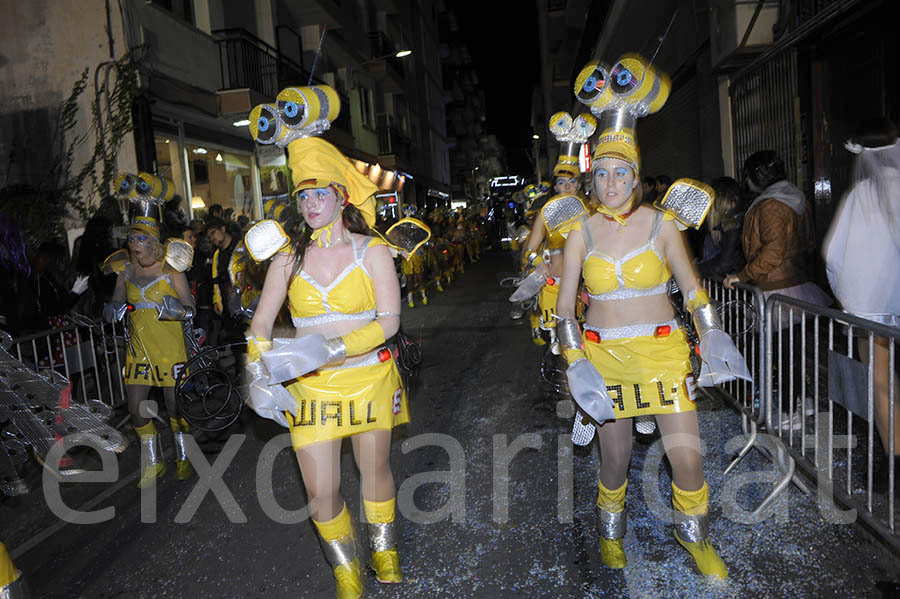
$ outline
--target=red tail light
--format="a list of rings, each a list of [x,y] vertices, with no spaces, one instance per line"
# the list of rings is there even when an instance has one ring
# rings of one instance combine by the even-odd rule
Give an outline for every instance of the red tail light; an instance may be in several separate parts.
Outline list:
[[[661,325],[656,328],[655,337],[660,338],[669,336],[671,333],[671,325]]]
[[[584,334],[585,338],[589,341],[593,343],[600,343],[600,335],[595,331],[591,330],[587,330]]]
[[[379,350],[377,355],[380,362],[385,362],[391,359],[392,355],[391,351],[387,348],[383,348]]]

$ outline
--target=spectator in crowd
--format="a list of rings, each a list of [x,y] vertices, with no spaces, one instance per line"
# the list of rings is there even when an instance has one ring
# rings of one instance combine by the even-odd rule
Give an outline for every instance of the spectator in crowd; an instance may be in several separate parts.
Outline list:
[[[250,223],[250,219],[247,215],[241,214],[243,215],[238,216],[236,220],[241,231],[244,232],[248,229]]]
[[[218,218],[210,217],[207,221],[207,238],[213,251],[211,264],[212,302],[215,313],[221,317],[222,331],[213,337],[214,344],[228,343],[235,340],[243,339],[240,323],[233,315],[236,307],[233,302],[240,299],[234,297],[231,281],[228,272],[228,267],[233,251],[241,239],[240,233],[236,228],[236,223],[230,223]]]
[[[739,272],[745,265],[741,243],[744,213],[741,209],[739,184],[732,177],[720,177],[711,182],[715,192],[715,199],[705,222],[708,232],[704,239],[702,257],[697,266],[702,277],[712,280],[722,280],[728,273]]]
[[[221,204],[216,203],[211,205],[208,209],[207,215],[207,219],[214,218],[223,219],[223,208]]]
[[[641,183],[642,191],[642,202],[650,204],[653,204],[656,198],[656,179],[651,176],[644,176]]]
[[[845,310],[855,315],[900,329],[900,194],[900,144],[897,127],[888,119],[876,118],[863,121],[845,147],[855,155],[852,186],[840,204],[823,245],[823,250],[828,278],[833,291]],[[893,436],[894,456],[900,455],[900,401],[895,400],[893,435],[890,429],[890,389],[892,381],[895,397],[900,397],[900,384],[891,363],[889,339],[877,335],[874,340],[874,408],[875,422],[885,453],[890,455],[890,440]],[[858,339],[859,356],[868,364],[869,339],[865,336]],[[878,477],[882,481],[888,477],[886,472]],[[900,470],[895,469],[895,476],[900,480]]]
[[[70,324],[67,314],[88,286],[88,275],[80,275],[69,290],[68,278],[69,262],[66,245],[58,239],[42,243],[35,254],[32,263],[32,279],[36,291],[38,318],[37,324],[40,329],[60,328]]]
[[[726,276],[723,282],[730,289],[735,282],[751,283],[759,287],[766,297],[776,292],[787,296],[821,305],[830,305],[830,299],[809,277],[809,258],[815,247],[815,238],[811,207],[800,189],[786,179],[784,162],[773,150],[764,150],[755,153],[746,160],[743,167],[744,184],[757,195],[748,208],[743,224],[742,247],[746,263],[743,268]]]
[[[110,301],[115,287],[116,279],[115,274],[106,274],[100,268],[106,257],[113,253],[119,246],[114,240],[114,229],[125,225],[121,210],[115,197],[110,196],[102,200],[97,210],[87,222],[83,234],[75,241],[73,253],[73,262],[76,274],[88,276],[88,288],[75,308],[79,312],[93,316],[99,316],[104,303]]]
[[[742,175],[745,185],[756,195],[748,207],[743,226],[742,247],[747,264],[740,270],[725,276],[723,283],[729,289],[736,282],[752,284],[760,288],[765,298],[775,293],[826,307],[832,300],[809,278],[810,253],[816,248],[811,206],[801,190],[787,180],[783,161],[773,150],[763,150],[753,154],[744,162]],[[793,414],[782,414],[775,425],[784,430],[802,430],[804,416],[814,414],[815,408],[805,400],[806,381],[801,380],[801,368],[793,369],[793,380],[778,364],[774,368],[772,383],[774,389],[779,389],[779,398],[784,390],[791,388],[800,396],[788,400],[799,399],[798,410]],[[794,334],[799,337],[800,315],[796,313],[792,319],[786,312],[781,318],[781,328],[794,326],[798,329]]]
[[[660,175],[655,178],[655,184],[656,198],[662,198],[672,183],[671,177],[664,175]]]
[[[222,219],[228,222],[233,222],[235,219],[235,212],[233,208],[229,207],[223,211]]]
[[[182,197],[176,194],[173,198],[165,202],[163,206],[163,226],[165,230],[165,234],[171,236],[178,236],[183,227],[187,226],[188,222],[187,216],[181,206],[182,202]]]
[[[35,291],[32,281],[32,269],[27,255],[23,232],[14,218],[0,213],[0,283],[4,291],[0,295],[0,327],[14,336],[27,332],[36,322],[37,316]]]

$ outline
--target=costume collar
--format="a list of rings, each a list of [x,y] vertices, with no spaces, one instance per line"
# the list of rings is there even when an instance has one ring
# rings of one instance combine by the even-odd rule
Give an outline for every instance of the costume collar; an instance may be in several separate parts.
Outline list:
[[[314,230],[310,238],[317,243],[318,247],[329,247],[333,244],[332,239],[333,228],[334,226],[342,216],[342,210],[338,210],[336,216],[329,224]]]
[[[627,224],[627,219],[637,210],[638,206],[637,204],[625,212],[619,213],[614,212],[601,203],[599,203],[598,210],[607,220],[616,222],[623,226]]]

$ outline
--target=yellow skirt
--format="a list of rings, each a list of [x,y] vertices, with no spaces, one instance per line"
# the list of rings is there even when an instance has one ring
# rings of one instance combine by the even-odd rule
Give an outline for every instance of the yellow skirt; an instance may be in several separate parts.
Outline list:
[[[407,398],[395,361],[392,359],[382,363],[345,369],[324,369],[314,374],[297,379],[286,387],[298,401],[297,416],[286,413],[290,426],[292,444],[295,449],[314,443],[351,436],[373,430],[386,430],[409,421]]]
[[[553,285],[548,284],[544,284],[539,293],[538,298],[538,304],[544,329],[554,328],[557,325],[554,317],[559,291],[559,279],[555,279]]]
[[[585,350],[588,358],[595,366],[606,382],[608,391],[613,400],[617,418],[695,411],[694,397],[690,388],[692,369],[689,357],[690,349],[683,330],[675,329],[669,335],[661,337],[651,336],[631,337],[594,342],[584,337]]]
[[[157,312],[153,309],[137,309],[130,314],[130,343],[126,351],[124,378],[125,385],[136,385],[160,387],[173,387],[177,378],[187,359],[182,322],[176,321],[157,321]]]

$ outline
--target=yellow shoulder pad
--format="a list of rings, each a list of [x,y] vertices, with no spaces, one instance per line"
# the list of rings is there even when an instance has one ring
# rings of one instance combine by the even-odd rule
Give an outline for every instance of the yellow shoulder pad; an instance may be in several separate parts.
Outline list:
[[[126,266],[129,261],[129,255],[127,250],[123,248],[108,256],[101,267],[101,271],[105,274],[116,274],[124,271]]]
[[[244,243],[252,259],[258,262],[267,260],[276,254],[290,248],[290,239],[278,222],[267,218],[255,224],[248,230],[244,237]]]
[[[184,272],[191,267],[193,260],[193,247],[187,242],[181,239],[174,238],[166,240],[165,249],[165,263],[169,266],[176,272]]]

